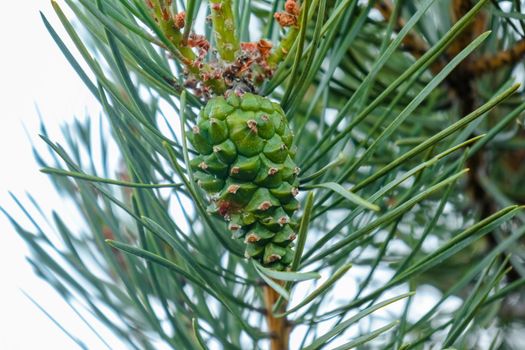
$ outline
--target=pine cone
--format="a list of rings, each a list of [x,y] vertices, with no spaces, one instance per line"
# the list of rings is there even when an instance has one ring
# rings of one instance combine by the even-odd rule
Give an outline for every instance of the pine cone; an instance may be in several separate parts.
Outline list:
[[[296,237],[295,230],[297,225],[290,219],[300,204],[295,198],[298,192],[298,182],[297,177],[299,169],[294,162],[293,136],[283,111],[280,106],[266,98],[247,93],[240,97],[233,94],[227,98],[217,97],[210,100],[200,114],[197,124],[189,134],[190,141],[199,155],[190,162],[198,185],[210,195],[213,211],[229,222],[229,227],[235,238],[242,239],[246,244],[245,256],[256,259],[263,265],[279,270],[285,269],[291,262],[293,257],[292,242]]]

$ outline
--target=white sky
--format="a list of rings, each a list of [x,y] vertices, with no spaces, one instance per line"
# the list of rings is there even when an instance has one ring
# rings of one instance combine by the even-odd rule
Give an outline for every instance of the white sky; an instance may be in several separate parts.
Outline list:
[[[75,116],[83,116],[87,110],[97,114],[98,105],[69,65],[47,32],[40,17],[39,10],[44,12],[57,29],[61,29],[48,0],[30,0],[26,1],[9,1],[0,12],[0,42],[3,49],[0,55],[0,116],[2,120],[0,128],[0,206],[17,214],[16,207],[9,196],[8,190],[23,198],[26,191],[32,193],[48,212],[52,208],[61,208],[61,202],[45,176],[39,173],[33,158],[27,133],[37,145],[42,143],[38,138],[38,119],[35,105],[39,108],[52,136],[59,139],[59,125]],[[3,215],[0,216],[0,350],[35,349],[74,349],[79,348],[22,294],[23,289],[86,343],[89,349],[102,349],[101,345],[49,286],[36,277],[24,259],[27,250]]]

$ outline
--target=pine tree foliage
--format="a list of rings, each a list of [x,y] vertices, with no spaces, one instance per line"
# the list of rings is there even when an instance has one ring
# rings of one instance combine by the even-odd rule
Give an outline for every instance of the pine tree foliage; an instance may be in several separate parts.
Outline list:
[[[519,349],[523,322],[524,249],[523,132],[522,122],[525,98],[518,83],[523,77],[525,17],[521,1],[452,1],[262,0],[67,0],[52,4],[73,45],[66,45],[47,19],[51,14],[42,15],[43,22],[56,44],[103,108],[103,117],[80,120],[64,128],[65,145],[55,142],[42,124],[41,137],[48,151],[35,150],[37,160],[61,194],[75,205],[83,221],[79,229],[57,208],[49,213],[34,200],[13,198],[34,225],[26,228],[17,223],[18,213],[5,213],[30,249],[29,264],[83,317],[90,313],[100,324],[88,325],[99,338],[101,347],[114,347],[97,330],[105,326],[129,349],[431,349]],[[214,164],[202,165],[202,153],[211,154],[211,144],[199,144],[193,131],[206,121],[206,106],[225,97],[245,99],[246,95],[270,103],[268,113],[284,111],[287,136],[280,130],[279,143],[272,152],[287,149],[299,169],[286,188],[297,193],[298,208],[288,211],[292,233],[283,238],[285,249],[277,244],[277,235],[254,223],[273,254],[246,249],[255,236],[231,237],[232,218],[210,213],[210,193],[217,178],[204,171]],[[215,146],[227,140],[219,127],[216,135]],[[420,301],[430,290],[434,300],[429,305]],[[276,153],[266,152],[277,164],[285,161]],[[446,306],[452,300],[460,301],[456,307]],[[86,346],[72,334],[81,349]]]

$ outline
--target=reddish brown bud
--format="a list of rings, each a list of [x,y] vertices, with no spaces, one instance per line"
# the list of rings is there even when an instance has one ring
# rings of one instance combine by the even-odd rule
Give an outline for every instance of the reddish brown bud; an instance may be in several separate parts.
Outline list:
[[[242,42],[240,45],[242,50],[245,51],[255,51],[258,49],[258,45],[256,43],[252,42]]]
[[[184,28],[185,24],[185,19],[186,13],[184,12],[180,12],[174,16],[174,24],[177,29],[181,29]]]
[[[256,44],[260,53],[261,57],[265,58],[266,57],[269,55],[272,47],[272,43],[269,41],[262,39]]]
[[[191,47],[195,47],[202,50],[206,52],[210,49],[210,45],[207,39],[203,36],[192,33],[189,37],[188,40],[188,45]]]
[[[170,18],[170,13],[168,9],[167,8],[163,8],[162,11],[162,16],[164,21],[168,21]]]
[[[299,16],[300,12],[300,7],[297,3],[296,0],[287,0],[285,4],[285,11],[290,14],[295,16]]]
[[[286,12],[277,12],[279,13],[275,13],[274,17],[279,24],[280,26],[284,27],[297,26],[297,16],[295,16]]]

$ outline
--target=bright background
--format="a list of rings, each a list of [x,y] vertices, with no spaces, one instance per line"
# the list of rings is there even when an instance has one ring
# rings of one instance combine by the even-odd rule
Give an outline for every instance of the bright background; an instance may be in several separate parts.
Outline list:
[[[41,146],[43,142],[38,138],[39,125],[38,108],[53,140],[60,140],[59,126],[77,116],[82,117],[87,113],[97,115],[100,108],[66,61],[43,25],[39,10],[45,14],[60,34],[64,33],[56,18],[48,0],[31,0],[27,1],[9,1],[0,12],[0,39],[3,49],[0,55],[0,116],[2,120],[0,128],[0,206],[21,218],[20,211],[9,195],[9,191],[23,199],[27,191],[33,195],[47,212],[52,208],[60,209],[63,205],[45,175],[39,173],[32,154],[31,142]],[[25,296],[22,291],[30,295],[70,331],[83,340],[89,349],[100,349],[101,345],[53,290],[35,276],[25,258],[28,251],[20,238],[19,239],[4,215],[0,215],[0,350],[54,349],[58,350],[79,348]]]

